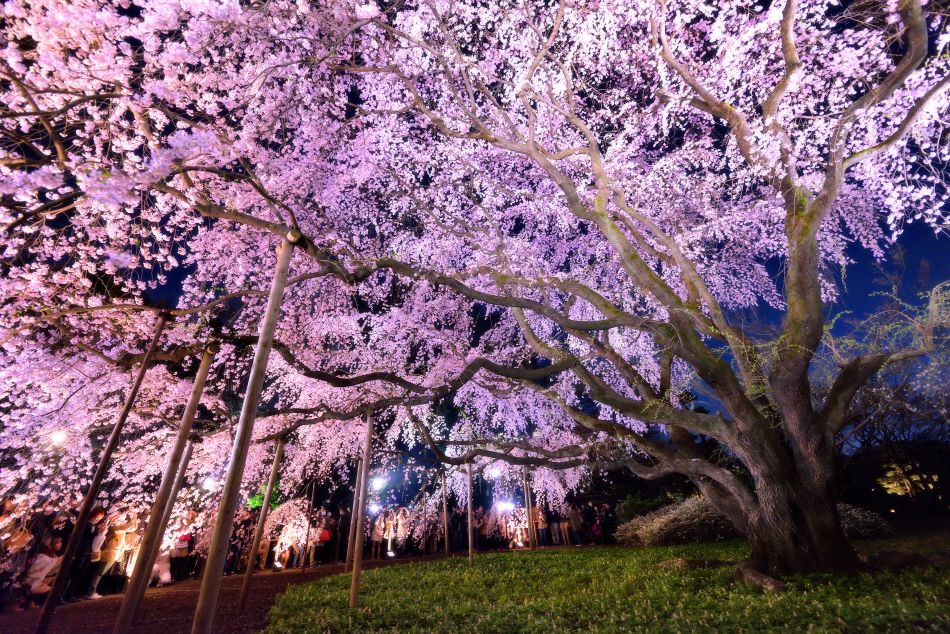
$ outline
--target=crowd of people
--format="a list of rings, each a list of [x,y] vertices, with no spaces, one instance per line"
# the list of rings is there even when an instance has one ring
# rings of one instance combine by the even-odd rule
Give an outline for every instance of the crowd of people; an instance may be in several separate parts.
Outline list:
[[[0,502],[0,609],[20,610],[42,604],[59,569],[63,550],[73,531],[77,507],[60,512],[48,504],[31,513],[24,513],[12,499]],[[137,555],[137,546],[145,526],[138,514],[127,508],[118,506],[108,509],[96,506],[79,543],[78,555],[68,570],[64,602],[101,598],[103,594],[122,592]],[[264,535],[253,562],[255,569],[281,570],[343,562],[352,517],[347,505],[334,509],[316,508],[307,519],[306,512],[293,509]],[[442,551],[446,537],[441,513],[416,514],[400,504],[385,507],[369,506],[364,535],[365,556],[376,559]],[[608,504],[587,503],[555,509],[533,506],[536,543],[543,546],[609,542],[617,519]],[[524,548],[530,544],[526,508],[498,500],[486,509],[480,505],[473,512],[473,534],[477,550]],[[180,518],[172,532],[175,541],[161,551],[152,572],[152,584],[163,585],[200,576],[204,559],[196,547],[195,514],[191,511]],[[237,518],[223,573],[234,574],[247,570],[250,539],[257,521],[257,511],[243,509]],[[450,551],[467,550],[467,509],[455,506],[449,511],[447,539]]]
[[[566,505],[563,509],[546,508],[536,505],[532,506],[533,521],[535,532],[535,543],[542,546],[593,544],[605,544],[610,540],[616,525],[616,517],[609,504],[596,504],[589,502],[581,505]],[[504,502],[497,502],[486,510],[480,506],[473,511],[473,523],[476,548],[483,549],[507,548],[511,549],[527,547],[530,543],[528,515],[525,508]],[[450,518],[451,548],[456,551],[467,547],[467,513],[457,508]]]
[[[58,511],[48,504],[32,513],[24,522],[15,501],[6,499],[0,506],[0,609],[19,610],[37,605],[43,601],[60,566],[65,545],[74,530],[76,508],[69,511]],[[138,540],[139,519],[137,514],[121,507],[108,511],[100,506],[91,511],[89,522],[80,539],[78,553],[68,571],[64,602],[73,602],[83,599],[96,599],[115,589],[112,576],[122,576],[133,565],[130,560]]]

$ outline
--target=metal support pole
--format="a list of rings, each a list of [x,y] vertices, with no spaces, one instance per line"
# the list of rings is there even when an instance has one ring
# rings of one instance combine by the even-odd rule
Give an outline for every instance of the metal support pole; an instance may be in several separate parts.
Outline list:
[[[308,501],[307,520],[307,525],[303,555],[301,559],[302,563],[301,568],[302,573],[306,571],[309,553],[309,543],[312,521],[312,512],[313,500],[315,493],[315,480],[311,478]]]
[[[469,461],[467,464],[468,494],[467,525],[468,539],[468,553],[469,565],[474,565],[474,551],[473,500],[473,488],[472,465]]]
[[[444,543],[444,553],[447,558],[450,554],[449,533],[449,519],[448,510],[447,491],[445,471],[443,467],[441,474],[442,484],[443,521]]]
[[[361,500],[360,496],[362,477],[362,459],[358,457],[356,468],[356,477],[353,494],[353,502],[351,506],[351,514],[348,533],[348,538],[344,572],[346,573],[351,571],[355,552],[357,545],[356,520],[358,510]],[[362,540],[359,540],[359,546],[362,547]]]
[[[122,410],[114,425],[81,506],[77,519],[61,560],[59,570],[48,594],[34,629],[35,634],[44,634],[48,629],[55,609],[62,597],[81,541],[88,528],[88,521],[111,461],[112,455],[117,447],[124,427],[155,351],[160,337],[170,317],[167,313],[160,313],[151,341],[143,358],[138,373]]]
[[[363,541],[367,492],[372,451],[372,439],[374,420],[374,412],[370,411],[366,416],[366,435],[361,469],[360,490],[356,531],[356,546],[354,554],[349,603],[351,609],[358,607],[360,579],[363,551],[362,545]]]
[[[248,563],[238,598],[237,607],[238,612],[243,611],[253,572],[255,567],[253,563],[255,555],[258,551],[269,509],[270,500],[274,491],[279,473],[279,468],[283,453],[285,441],[285,437],[280,437],[277,441],[270,476],[266,487],[266,491],[253,538],[248,554]]]
[[[221,499],[212,534],[192,627],[192,634],[212,634],[214,615],[230,538],[239,499],[242,478],[256,418],[268,360],[295,242],[301,239],[301,233],[295,229],[288,232],[279,249],[276,267],[266,309],[261,322],[260,331],[243,404],[233,443]]]
[[[161,521],[169,504],[174,504],[174,500],[171,496],[179,470],[179,466],[191,433],[193,420],[199,404],[210,368],[218,348],[216,343],[205,348],[193,383],[193,387],[180,421],[179,427],[172,450],[168,457],[163,476],[149,515],[145,532],[140,543],[138,556],[113,629],[113,634],[124,634],[129,631],[134,621],[135,613],[148,585],[164,532],[164,527]]]
[[[531,492],[528,465],[523,465],[523,484],[525,499],[527,519],[527,525],[529,536],[529,546],[531,550],[536,549],[536,531],[534,519],[533,506],[531,499]]]

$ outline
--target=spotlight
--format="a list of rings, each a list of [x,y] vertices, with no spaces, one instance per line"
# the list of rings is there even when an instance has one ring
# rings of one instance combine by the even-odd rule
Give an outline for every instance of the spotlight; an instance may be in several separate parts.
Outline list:
[[[57,430],[52,432],[50,436],[50,440],[53,445],[58,447],[64,444],[68,438],[68,434],[63,430]]]
[[[500,468],[496,466],[493,466],[489,471],[489,475],[492,479],[496,479],[501,476],[501,472],[502,473]]]
[[[381,509],[380,505],[375,503],[371,503],[368,508],[371,514],[377,514]]]
[[[498,507],[500,511],[504,512],[508,512],[513,511],[515,507],[514,503],[507,501],[503,501],[498,503]]]
[[[371,482],[373,490],[376,491],[382,490],[386,486],[387,482],[387,478],[382,476],[378,476],[373,478]]]
[[[217,483],[215,479],[209,476],[204,479],[202,486],[204,490],[209,491],[214,490],[217,485]]]

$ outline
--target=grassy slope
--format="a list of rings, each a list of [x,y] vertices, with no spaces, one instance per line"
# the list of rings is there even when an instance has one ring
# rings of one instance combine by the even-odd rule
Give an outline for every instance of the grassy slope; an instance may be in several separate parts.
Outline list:
[[[726,559],[738,562],[748,555],[743,542],[638,549],[613,548],[575,548],[529,552],[480,555],[471,569],[464,558],[396,566],[364,572],[360,609],[349,619],[347,604],[349,575],[337,575],[292,588],[279,598],[270,615],[270,632],[374,631],[403,632],[599,632],[766,631],[950,631],[950,573],[945,569],[923,568],[897,573],[843,577],[817,575],[787,579],[791,591],[775,595],[732,582],[734,568],[676,571],[660,569],[654,564],[673,557]],[[932,538],[911,543],[906,540],[863,544],[864,549],[907,547],[922,551],[947,549],[948,542]]]

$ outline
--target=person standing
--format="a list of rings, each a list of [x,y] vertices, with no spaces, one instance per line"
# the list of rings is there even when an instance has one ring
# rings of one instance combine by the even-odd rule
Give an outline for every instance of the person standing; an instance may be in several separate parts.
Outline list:
[[[121,558],[125,551],[127,534],[134,533],[138,523],[136,518],[125,513],[120,513],[110,518],[109,527],[102,545],[98,564],[95,568],[88,587],[90,591],[86,598],[95,599],[101,598],[102,595],[98,593],[98,586],[102,578],[111,571],[117,561]]]
[[[561,545],[561,531],[560,533],[561,515],[556,509],[551,509],[547,511],[547,515],[551,540],[552,545]]]
[[[535,505],[532,509],[534,517],[534,523],[537,533],[538,544],[544,546],[549,545],[549,535],[547,518],[545,512],[539,505]]]
[[[564,545],[571,545],[570,536],[570,525],[568,519],[563,512],[558,512],[559,522],[559,527],[561,538],[561,543]]]
[[[399,552],[403,552],[407,541],[411,521],[411,517],[408,509],[404,507],[400,507],[396,512],[394,529],[395,533],[395,540],[396,548]]]
[[[382,544],[385,528],[385,514],[381,511],[373,524],[373,528],[371,534],[371,541],[372,545],[371,558],[376,559],[380,558],[381,542]],[[357,536],[357,541],[359,541],[361,536]]]
[[[336,531],[334,551],[337,563],[343,563],[343,559],[346,555],[343,551],[343,544],[342,540],[344,536],[348,536],[350,527],[351,515],[349,508],[341,504],[338,511],[339,517],[337,524],[338,530]]]
[[[486,549],[488,545],[490,526],[488,517],[485,512],[483,506],[478,506],[475,512],[475,524],[477,539],[476,547],[478,550],[482,550]]]
[[[570,529],[574,536],[574,540],[576,544],[580,544],[584,542],[583,520],[580,512],[575,505],[569,505],[568,516]]]
[[[88,564],[84,572],[82,589],[79,598],[96,599],[101,598],[96,592],[96,586],[104,573],[105,565],[102,559],[101,549],[106,539],[108,528],[108,522],[103,511],[101,520],[93,526],[95,531],[89,547]]]

